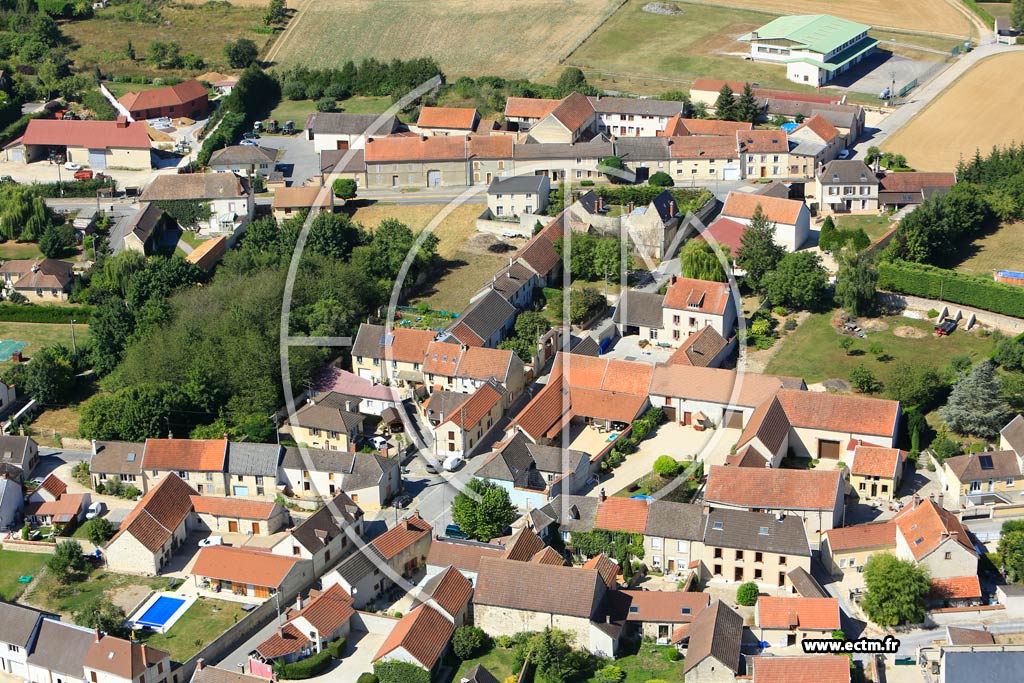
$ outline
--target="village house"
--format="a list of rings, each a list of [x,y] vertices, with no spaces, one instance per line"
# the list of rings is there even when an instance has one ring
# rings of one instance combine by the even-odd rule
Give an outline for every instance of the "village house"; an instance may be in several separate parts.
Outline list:
[[[775,241],[789,251],[796,251],[802,248],[810,238],[810,214],[805,204],[799,201],[762,195],[734,192],[730,192],[722,209],[721,215],[745,226],[749,226],[758,209],[767,220],[775,225]]]
[[[649,501],[646,521],[643,529],[644,543],[644,560],[652,569],[661,571],[668,575],[684,575],[690,571],[692,563],[703,541],[705,525],[705,516],[700,505],[679,503],[659,499]]]
[[[664,190],[646,205],[636,207],[622,218],[622,226],[640,254],[647,258],[660,260],[665,258],[668,250],[673,247],[684,216],[679,212],[675,199],[669,191]]]
[[[903,467],[906,460],[906,452],[894,448],[880,447],[861,444],[855,447],[853,461],[850,466],[849,486],[862,499],[894,500],[902,478]]]
[[[489,185],[495,178],[512,176],[515,137],[503,135],[474,135],[469,137],[466,149],[467,160],[471,170],[472,185]]]
[[[148,119],[169,118],[174,119],[183,118],[200,119],[205,118],[209,107],[208,91],[198,80],[192,79],[170,86],[126,93],[119,98],[118,102],[129,114],[133,121],[142,121]]]
[[[275,191],[271,206],[271,213],[277,222],[282,222],[302,212],[308,212],[315,215],[334,212],[334,193],[329,189],[314,186],[310,187],[292,187],[280,188]]]
[[[310,560],[314,577],[322,576],[326,571],[356,550],[362,536],[364,511],[343,491],[333,495],[330,501],[293,528],[289,529],[284,537],[277,541],[270,549],[274,554]]]
[[[414,604],[432,603],[456,628],[471,624],[471,598],[474,585],[455,566],[449,566],[425,579],[416,590]]]
[[[537,123],[553,110],[561,101],[557,99],[518,97],[507,97],[503,114],[511,132],[527,133]]]
[[[37,443],[29,436],[0,435],[0,470],[7,473],[19,481],[29,478],[38,463],[39,455]]]
[[[59,621],[44,614],[39,622],[27,659],[28,674],[26,677],[31,683],[57,681],[64,683],[79,683],[86,681],[84,663],[96,639],[95,630]]]
[[[878,198],[879,207],[884,210],[897,209],[921,204],[928,198],[945,194],[956,182],[956,174],[951,172],[887,172],[878,176],[879,181]]]
[[[785,179],[792,175],[789,168],[789,153],[790,147],[786,131],[781,130],[753,130],[749,131],[737,131],[736,142],[743,171],[743,177],[750,179]]]
[[[338,639],[348,636],[355,611],[352,607],[351,597],[339,586],[335,585],[323,591],[310,590],[308,599],[304,599],[300,593],[296,598],[294,607],[287,610],[287,621],[274,633],[258,645],[250,655],[248,668],[252,673],[260,675],[267,679],[273,679],[273,665],[279,662],[283,664],[301,660],[319,652]]]
[[[38,634],[45,613],[12,602],[0,601],[0,672],[24,679],[29,679],[27,659]]]
[[[332,399],[340,395],[325,394],[325,401],[320,402],[315,398],[310,398],[308,403],[297,410],[288,420],[293,437],[302,446],[330,451],[355,451],[362,432],[363,416],[353,411],[359,406],[351,400],[341,402],[341,406],[336,405]]]
[[[398,458],[387,458],[377,453],[367,453],[291,447],[286,447],[277,478],[287,495],[301,498],[332,497],[344,490],[355,503],[366,509],[379,509],[401,490],[401,472]]]
[[[335,393],[357,402],[356,412],[366,415],[383,416],[389,409],[393,411],[401,407],[401,398],[395,390],[388,386],[374,383],[372,379],[367,379],[332,365],[327,367],[322,374],[319,381],[319,387],[326,389],[326,393]]]
[[[422,330],[399,327],[389,329],[382,325],[361,323],[351,350],[353,370],[359,377],[379,383],[388,383],[394,386],[402,387],[407,383],[423,383],[422,367],[427,353],[428,346],[435,340],[436,332],[429,330]]]
[[[91,495],[87,493],[73,494],[68,492],[68,486],[51,472],[28,497],[24,511],[25,518],[35,526],[51,526],[54,530],[59,532],[67,527],[73,529],[84,520],[88,508],[91,503]]]
[[[843,576],[846,582],[851,577],[858,583],[863,583],[862,579],[855,575],[863,572],[864,565],[872,555],[882,552],[895,553],[897,528],[895,523],[890,520],[833,529],[823,535],[821,550],[822,562],[832,576]]]
[[[665,362],[669,364],[678,364],[696,367],[720,367],[732,354],[735,348],[735,337],[731,340],[726,340],[713,327],[709,326],[689,336]]]
[[[785,64],[787,80],[814,86],[824,85],[858,64],[875,49],[879,41],[868,36],[869,26],[829,15],[808,15],[782,16],[751,32],[740,36],[738,40],[750,43],[750,56],[752,60]]]
[[[166,683],[171,677],[171,663],[169,653],[144,644],[116,637],[97,631],[94,636],[94,640],[83,661],[84,680],[97,683]]]
[[[702,580],[715,583],[737,584],[752,581],[764,588],[793,590],[788,575],[796,566],[810,572],[811,550],[800,517],[793,515],[780,515],[723,508],[715,508],[708,511],[703,541],[699,559]]]
[[[486,479],[507,490],[513,503],[522,509],[540,507],[560,494],[574,495],[585,486],[590,477],[590,457],[582,451],[557,448],[535,444],[521,434],[515,434],[510,438],[498,444],[477,471],[476,476]]]
[[[484,543],[475,541],[438,536],[433,539],[426,559],[426,575],[428,579],[452,567],[458,570],[472,585],[476,584],[481,559],[486,557],[499,558],[505,554],[505,547],[496,543]]]
[[[353,597],[353,604],[356,609],[363,609],[372,604],[395,585],[390,576],[379,568],[379,564],[386,564],[391,572],[407,579],[417,578],[424,569],[432,538],[432,526],[415,512],[348,557],[323,577],[323,586],[328,587],[338,583]]]
[[[801,656],[761,656],[748,659],[747,663],[753,666],[752,683],[791,683],[807,676],[816,683],[851,683],[851,669],[848,657],[840,655],[803,655]]]
[[[124,248],[147,256],[153,254],[157,249],[164,233],[168,217],[160,207],[153,203],[143,202],[129,222],[123,240]]]
[[[197,528],[209,531],[214,534],[225,533],[265,536],[274,534],[287,524],[289,518],[288,511],[281,505],[275,502],[250,500],[212,496],[193,496],[191,500],[193,509],[198,519]]]
[[[698,614],[691,624],[687,636],[689,641],[683,671],[684,683],[733,683],[736,677],[744,673],[744,659],[741,652],[744,627],[742,616],[720,600],[716,600]]]
[[[527,142],[514,144],[513,149],[514,171],[517,176],[542,175],[550,178],[551,182],[573,178],[577,180],[597,180],[605,178],[605,173],[599,166],[602,159],[614,154],[615,150],[613,143],[600,136],[588,141],[539,143],[530,136]]]
[[[6,529],[13,530],[17,525],[24,503],[24,495],[20,483],[11,478],[7,471],[2,471],[0,475],[0,529]]]
[[[835,598],[815,598],[760,596],[755,607],[755,621],[759,640],[768,642],[770,646],[779,647],[798,645],[806,639],[830,639],[833,631],[841,629],[839,600]]]
[[[364,186],[370,189],[409,187],[438,187],[465,186],[470,185],[466,162],[468,141],[465,136],[410,137],[406,136],[369,138],[365,146],[366,182]]]
[[[809,469],[811,470],[736,467],[715,465],[709,468],[704,500],[709,509],[726,508],[796,516],[802,521],[810,544],[816,548],[824,531],[843,525],[845,513],[845,484],[840,470]]]
[[[248,145],[231,145],[215,151],[211,156],[208,165],[214,172],[228,172],[247,177],[259,176],[268,177],[275,169],[275,164],[278,154],[278,150],[260,146]]]
[[[487,198],[488,207],[493,217],[517,217],[529,214],[543,214],[546,209],[550,192],[550,180],[545,176],[515,176],[507,178],[494,178],[488,187]]]
[[[172,438],[163,439],[148,439],[144,448],[143,461],[143,469],[149,479],[149,485],[153,486],[170,474],[175,474],[178,478],[195,486],[196,490],[199,494],[229,496],[231,491],[227,488],[225,474],[228,445],[227,439],[212,439],[204,440],[176,439]]]
[[[734,136],[703,136],[675,137],[669,138],[670,172],[675,184],[679,186],[712,180],[738,180],[743,177],[743,172],[737,140]]]
[[[957,577],[930,579],[930,587],[926,599],[926,604],[929,609],[938,609],[976,607],[982,604],[983,594],[978,575],[970,575]]]
[[[33,302],[66,301],[74,279],[73,264],[48,258],[38,259],[14,259],[4,262],[0,269],[8,296],[12,292],[17,292]]]
[[[1024,490],[1021,457],[1012,449],[991,452],[973,453],[948,458],[943,462],[940,477],[944,494],[948,495],[965,507],[980,504],[994,499],[1009,503],[1017,503],[1021,496],[1020,491]]]
[[[178,548],[183,544],[189,533],[198,527],[198,520],[193,509],[192,498],[197,492],[174,473],[167,473],[146,494],[124,520],[118,531],[107,544],[105,555],[108,566],[114,571],[137,574],[154,575],[158,574]]]
[[[828,213],[845,213],[865,211],[877,212],[879,205],[879,180],[863,161],[859,160],[832,160],[822,167],[815,179],[813,199],[819,212]]]
[[[427,136],[467,135],[475,132],[480,120],[480,115],[476,108],[423,106],[420,111],[414,131]]]
[[[197,224],[179,226],[185,229],[196,229],[200,234],[208,236],[226,235],[233,236],[251,221],[255,212],[254,195],[248,181],[232,173],[199,173],[193,174],[157,176],[143,192],[140,201],[154,202],[183,200],[208,205],[209,217],[198,220]]]
[[[557,105],[530,127],[529,134],[537,143],[561,143],[568,144],[588,140],[599,131],[599,124],[593,103],[585,96],[577,92],[573,92],[561,100]]]
[[[653,137],[665,128],[670,119],[681,115],[684,110],[684,102],[666,100],[601,96],[602,95],[587,97],[598,116],[599,132],[615,137]]]
[[[731,294],[728,284],[672,276],[662,305],[663,311],[663,323],[662,327],[665,332],[665,341],[676,344],[706,327],[711,327],[724,338],[732,338],[736,322],[736,304]]]
[[[557,240],[562,237],[566,226],[566,213],[564,209],[557,217],[548,223],[523,246],[515,253],[513,260],[524,265],[537,276],[537,286],[543,287],[550,286],[559,280],[562,270],[562,263],[560,253],[555,247]]]
[[[211,273],[214,268],[220,261],[227,252],[230,245],[226,235],[220,235],[209,239],[202,240],[185,258],[186,262],[193,264],[202,271],[206,273]]]
[[[434,429],[434,453],[441,460],[451,456],[459,456],[467,458],[473,455],[490,432],[500,423],[504,410],[504,399],[505,389],[496,380],[492,379],[484,383],[467,399],[445,417]]]
[[[506,392],[503,397],[503,407],[508,408],[522,394],[525,384],[525,370],[522,362],[514,351],[475,346],[469,346],[448,342],[433,342],[427,347],[422,371],[425,384],[435,393],[438,389],[467,394],[471,394],[493,379],[501,384]]]
[[[109,169],[148,170],[152,168],[151,142],[143,123],[130,123],[123,116],[115,121],[39,119],[30,120],[24,134],[4,148],[6,161],[29,163],[51,159],[74,163],[100,171]]]
[[[283,448],[277,444],[266,444],[251,442],[231,441],[228,445],[226,472],[231,497],[258,498],[266,500],[273,500],[277,493],[276,489],[278,468],[283,454]]]
[[[707,593],[683,591],[621,590],[618,594],[629,601],[626,620],[627,630],[659,644],[670,644],[674,634],[679,635],[688,631],[697,615],[710,604],[710,597]]]
[[[306,139],[313,142],[315,152],[319,153],[331,150],[363,149],[367,140],[376,137],[388,136],[398,131],[401,125],[397,118],[393,116],[382,117],[375,114],[359,114],[324,112],[316,112],[309,115],[304,127]]]
[[[218,593],[222,591],[242,597],[263,600],[282,593],[285,597],[295,595],[313,581],[312,563],[297,557],[284,556],[259,550],[220,545],[204,547],[200,549],[190,570],[197,586]]]
[[[517,308],[496,291],[485,289],[472,300],[467,308],[462,311],[457,320],[437,337],[442,341],[454,341],[469,346],[495,348],[511,333],[518,312]]]
[[[753,130],[753,124],[749,122],[737,121],[728,121],[713,119],[687,118],[680,115],[676,115],[667,120],[664,128],[656,134],[660,137],[667,137],[674,138],[692,136],[734,138],[737,132]],[[677,144],[678,139],[669,144]]]

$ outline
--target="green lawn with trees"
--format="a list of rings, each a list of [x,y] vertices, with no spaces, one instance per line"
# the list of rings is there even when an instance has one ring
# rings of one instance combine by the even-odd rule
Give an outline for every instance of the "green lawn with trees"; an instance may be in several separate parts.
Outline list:
[[[37,577],[45,564],[48,556],[43,554],[18,552],[0,548],[0,599],[12,601],[18,598],[26,589],[27,584],[19,583],[18,579],[23,576]]]
[[[204,646],[215,639],[245,616],[246,612],[242,608],[243,604],[234,602],[201,597],[176,621],[172,628],[163,633],[143,632],[140,639],[150,646],[169,652],[173,661],[185,662]]]

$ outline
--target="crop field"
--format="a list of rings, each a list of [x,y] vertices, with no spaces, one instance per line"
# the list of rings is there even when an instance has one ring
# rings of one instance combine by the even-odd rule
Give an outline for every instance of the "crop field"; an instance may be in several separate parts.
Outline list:
[[[910,122],[887,139],[882,145],[883,149],[903,153],[911,166],[919,170],[940,171],[953,170],[961,157],[968,158],[979,148],[984,154],[994,146],[1024,142],[1024,117],[1020,117],[1019,94],[1024,88],[1024,52],[1013,52],[988,58],[974,66]],[[984,112],[964,105],[973,102],[985,102]]]
[[[996,270],[1024,271],[1024,222],[1014,222],[1002,225],[996,230],[977,239],[961,248],[963,260],[955,269],[960,272],[989,277]]]
[[[275,60],[283,66],[336,67],[350,59],[357,60],[368,57],[383,59],[433,56],[447,76],[472,75],[498,75],[524,77],[537,77],[547,72],[617,6],[617,0],[517,0],[513,6],[493,0],[482,2],[470,0],[318,0],[299,11],[274,51]]]

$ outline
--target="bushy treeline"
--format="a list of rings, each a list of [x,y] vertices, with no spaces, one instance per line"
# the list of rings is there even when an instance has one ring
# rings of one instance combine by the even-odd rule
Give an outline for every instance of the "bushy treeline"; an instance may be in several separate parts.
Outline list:
[[[349,59],[341,68],[317,69],[299,66],[281,72],[278,77],[284,97],[292,100],[330,98],[341,100],[355,95],[366,96],[400,96],[437,75],[443,75],[437,63],[430,56],[405,60],[395,59],[385,62],[370,58],[357,64]]]
[[[280,89],[276,80],[256,66],[250,66],[243,73],[236,85],[210,118],[204,142],[197,156],[197,164],[205,165],[214,151],[236,143],[246,131],[251,130],[253,123],[276,105],[280,98]]]
[[[994,281],[990,278],[970,275],[923,264],[900,261],[878,263],[878,285],[880,289],[931,299],[937,299],[1015,317],[1024,317],[1024,289]]]

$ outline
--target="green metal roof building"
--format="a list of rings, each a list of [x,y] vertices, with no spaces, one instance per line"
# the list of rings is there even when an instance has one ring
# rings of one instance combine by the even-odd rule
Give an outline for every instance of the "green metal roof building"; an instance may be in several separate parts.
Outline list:
[[[754,31],[744,35],[739,40],[751,43],[751,57],[758,61],[771,61],[786,64],[788,80],[811,85],[823,85],[859,62],[874,50],[879,42],[867,34],[871,26],[828,15],[801,15],[780,17]]]

